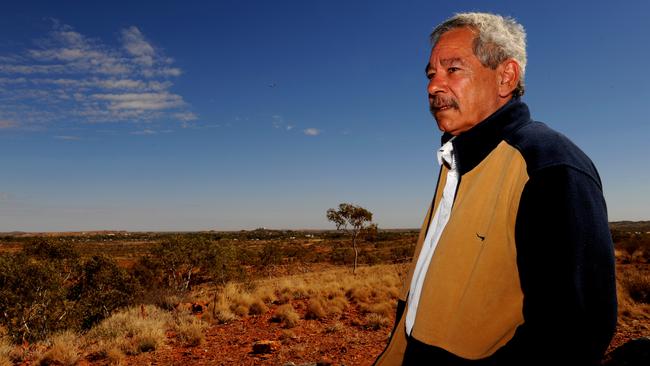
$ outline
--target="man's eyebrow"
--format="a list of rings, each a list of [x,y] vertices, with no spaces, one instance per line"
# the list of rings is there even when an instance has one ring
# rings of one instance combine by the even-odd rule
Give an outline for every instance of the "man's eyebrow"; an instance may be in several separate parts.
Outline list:
[[[454,57],[452,58],[442,59],[440,60],[440,64],[444,66],[448,66],[454,64],[466,65],[462,58],[458,57]]]
[[[455,64],[465,65],[466,64],[463,59],[464,58],[456,57],[452,57],[454,58],[441,59],[440,62],[441,65],[446,67]],[[432,68],[430,63],[427,63],[425,67],[425,75],[429,75],[429,72]]]

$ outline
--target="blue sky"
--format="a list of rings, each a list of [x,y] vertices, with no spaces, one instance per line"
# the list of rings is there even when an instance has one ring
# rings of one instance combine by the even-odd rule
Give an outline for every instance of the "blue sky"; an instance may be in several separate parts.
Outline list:
[[[566,134],[592,158],[601,173],[611,220],[650,220],[650,124],[650,73],[643,71],[650,58],[649,2],[643,1],[594,2],[436,1],[257,1],[109,1],[3,1],[0,11],[0,231],[135,230],[179,230],[277,228],[334,228],[325,218],[326,209],[348,201],[371,209],[380,228],[418,227],[432,196],[438,171],[434,153],[440,135],[427,109],[425,67],[430,49],[427,36],[433,27],[457,11],[488,11],[516,17],[526,28],[529,40],[525,98],[535,118]]]

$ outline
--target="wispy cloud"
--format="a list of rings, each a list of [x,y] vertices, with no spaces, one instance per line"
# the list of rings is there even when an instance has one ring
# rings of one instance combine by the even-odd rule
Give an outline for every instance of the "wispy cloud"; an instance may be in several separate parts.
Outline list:
[[[320,134],[321,132],[322,131],[316,128],[308,128],[303,130],[303,133],[308,136],[316,136]]]
[[[82,139],[78,136],[64,135],[58,135],[53,137],[56,138],[54,139],[69,141],[76,141]]]
[[[172,92],[172,79],[181,75],[183,70],[174,65],[174,60],[153,44],[137,26],[131,26],[121,30],[118,38],[110,44],[84,35],[68,25],[64,25],[55,20],[52,30],[44,37],[34,41],[34,47],[0,57],[0,128],[44,126],[61,121],[76,123],[121,122],[139,122],[157,119],[184,122],[196,120],[197,116],[188,110],[189,106],[182,96]]]
[[[131,132],[131,134],[136,135],[152,135],[157,134],[157,132],[153,130],[149,129],[145,129],[143,130]]]
[[[293,130],[295,126],[285,121],[283,117],[279,115],[274,115],[270,118],[272,118],[272,126],[277,129],[283,129],[287,131]]]
[[[124,47],[130,55],[134,56],[134,61],[140,64],[150,67],[153,65],[156,52],[150,43],[146,41],[144,36],[137,27],[133,26],[122,30],[123,44]]]
[[[144,111],[153,110],[165,110],[184,105],[183,99],[179,95],[171,94],[167,92],[159,92],[157,93],[134,93],[112,94],[93,94],[92,98],[103,101],[108,101],[108,110],[140,110]]]
[[[193,121],[198,119],[198,118],[194,113],[190,112],[185,112],[181,113],[178,113],[174,114],[174,117],[179,120],[183,122],[188,122]]]

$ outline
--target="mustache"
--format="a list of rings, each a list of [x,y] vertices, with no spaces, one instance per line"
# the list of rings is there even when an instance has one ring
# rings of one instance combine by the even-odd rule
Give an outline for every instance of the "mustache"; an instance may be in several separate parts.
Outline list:
[[[459,105],[457,100],[450,96],[437,95],[433,95],[430,104],[430,109],[429,107],[431,113],[435,113],[439,109],[443,107],[449,107],[457,110],[459,109]]]

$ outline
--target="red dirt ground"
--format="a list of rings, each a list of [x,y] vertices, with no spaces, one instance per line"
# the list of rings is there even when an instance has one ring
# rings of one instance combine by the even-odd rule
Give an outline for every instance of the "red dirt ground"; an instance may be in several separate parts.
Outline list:
[[[154,352],[127,358],[125,363],[129,365],[281,365],[291,361],[297,365],[306,364],[313,364],[321,361],[330,362],[334,365],[370,365],[385,346],[390,331],[388,327],[377,330],[364,329],[363,315],[352,308],[338,319],[330,318],[319,320],[303,320],[307,301],[294,301],[292,304],[301,317],[300,323],[294,328],[286,329],[279,323],[270,322],[272,311],[260,316],[247,318],[224,325],[211,326],[207,331],[205,340],[202,345],[194,347],[184,347],[170,335],[171,339],[168,345]],[[252,353],[252,343],[261,340],[279,341],[281,345],[279,351],[266,355],[256,355]],[[327,328],[338,322],[343,326],[334,331],[328,332]]]
[[[177,341],[173,333],[168,333],[168,343],[156,351],[128,357],[123,361],[124,365],[179,365],[185,366],[230,365],[268,365],[281,366],[291,362],[297,365],[315,365],[318,361],[325,365],[365,366],[371,364],[384,348],[392,325],[378,330],[366,329],[363,325],[365,316],[352,307],[338,319],[330,318],[319,320],[304,320],[306,301],[299,300],[292,303],[301,317],[300,323],[295,327],[290,329],[283,328],[280,323],[271,322],[272,309],[263,315],[238,320],[228,324],[211,326],[206,332],[205,340],[200,346],[188,347]],[[617,331],[610,345],[609,352],[631,339],[650,335],[650,322],[646,320],[627,319],[619,324]],[[278,351],[265,355],[252,354],[252,343],[262,340],[278,341],[281,345]],[[106,360],[91,362],[84,362],[85,365],[107,365]],[[342,325],[338,330],[327,332],[328,328],[338,322]]]

